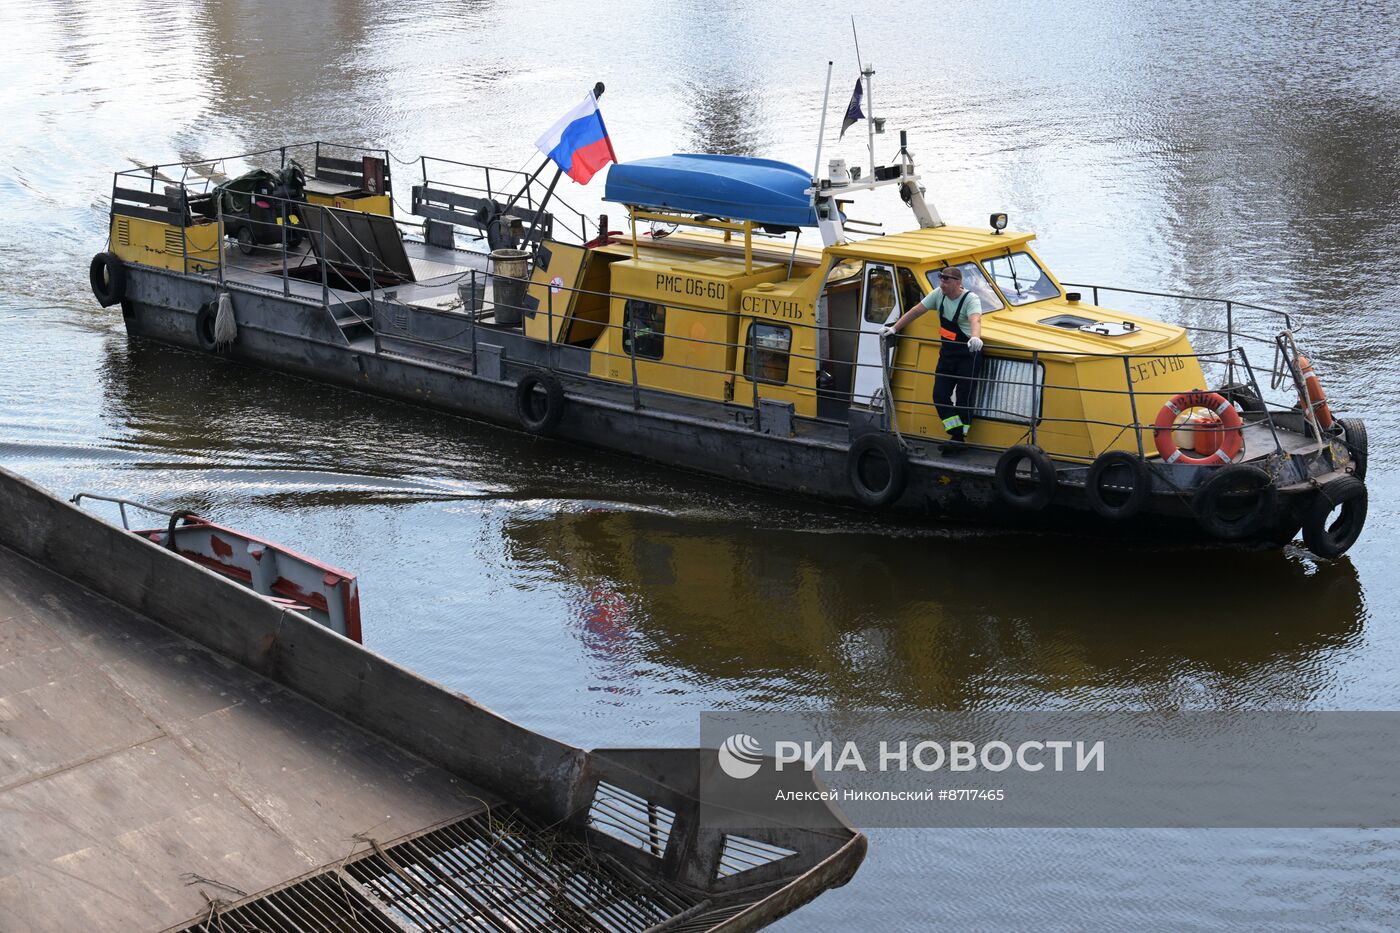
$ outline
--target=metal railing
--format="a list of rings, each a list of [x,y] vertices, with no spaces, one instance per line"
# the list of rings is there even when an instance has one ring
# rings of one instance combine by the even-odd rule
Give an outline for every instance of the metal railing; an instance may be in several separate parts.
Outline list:
[[[169,519],[176,515],[175,511],[160,508],[127,498],[104,495],[86,492],[80,492],[71,497],[69,501],[74,505],[81,507],[84,500],[98,501],[112,503],[118,506],[123,529],[129,531],[131,530],[127,508],[132,507],[143,511],[161,515]]]
[[[539,179],[538,174],[431,156],[419,156],[423,186],[452,191],[491,201],[506,198],[520,210],[533,215],[547,202],[553,217],[557,219],[560,207],[575,225],[563,227],[569,234],[578,238],[578,242],[588,242],[590,225],[596,226],[588,217],[568,203],[558,194],[541,188],[548,188]],[[476,239],[486,238],[484,233]]]
[[[646,336],[633,322],[622,324],[609,319],[582,321],[600,331],[590,347],[592,358],[626,364],[626,380],[570,371],[571,378],[630,388],[634,408],[643,408],[643,392],[716,400],[712,396],[688,394],[671,379],[645,379],[638,366],[743,379],[745,389],[752,388],[751,428],[763,431],[760,404],[764,398],[791,403],[794,397],[852,399],[861,370],[880,369],[886,402],[868,407],[882,419],[885,430],[898,434],[900,411],[917,413],[936,409],[931,401],[913,397],[913,378],[932,374],[906,362],[918,356],[918,346],[941,344],[941,340],[900,336],[900,344],[915,348],[896,353],[893,365],[832,360],[801,348],[819,346],[819,335],[875,338],[872,331],[761,317],[667,300],[665,309],[703,313],[720,320],[732,319],[741,335],[752,323],[792,327],[789,349],[779,354],[786,359],[788,379],[779,385],[760,377],[759,356],[767,352],[748,339],[719,340],[658,332],[666,347],[657,358],[638,351],[638,336]],[[1196,352],[1143,353],[1001,346],[988,343],[983,355],[1031,363],[1033,372],[1048,359],[1084,358],[1122,361],[1122,387],[1090,387],[1037,380],[989,379],[979,374],[970,378],[979,397],[985,385],[1022,387],[1036,394],[1032,412],[981,408],[979,417],[1004,423],[1025,423],[1023,441],[1035,444],[1044,428],[1069,425],[1116,429],[1108,447],[1113,448],[1131,431],[1137,455],[1147,459],[1155,423],[1142,417],[1153,414],[1181,390],[1142,389],[1134,378],[1133,365],[1146,361],[1195,360],[1207,377],[1214,372],[1236,384],[1259,402],[1260,411],[1247,413],[1246,421],[1260,422],[1268,431],[1275,453],[1284,451],[1277,414],[1298,414],[1298,408],[1269,401],[1244,345]],[[1046,399],[1054,393],[1120,398],[1129,416],[1123,420],[1046,415]],[[556,295],[611,299],[611,294],[566,287],[550,288],[543,306],[550,336],[545,353],[546,369],[556,369]],[[817,376],[832,363],[850,366],[850,383],[830,392],[819,386]],[[719,367],[680,362],[678,357],[692,357],[709,347],[723,352],[727,365]],[[604,334],[621,332],[623,352],[605,350]],[[1300,372],[1290,365],[1287,373],[1300,397],[1304,397]],[[1218,427],[1183,425],[1173,429],[1190,433],[1214,432]],[[1305,410],[1316,443],[1321,446],[1323,434],[1312,415]],[[471,316],[473,360],[480,313]],[[1093,458],[1056,453],[1063,460],[1088,462]],[[812,378],[794,382],[792,367]],[[511,309],[527,315],[538,309],[522,307]],[[689,352],[672,351],[674,344],[685,346]],[[1216,384],[1215,389],[1228,389],[1230,381]],[[800,332],[809,332],[807,341],[797,339]],[[978,408],[975,400],[959,407]],[[1277,339],[1259,338],[1273,345]]]

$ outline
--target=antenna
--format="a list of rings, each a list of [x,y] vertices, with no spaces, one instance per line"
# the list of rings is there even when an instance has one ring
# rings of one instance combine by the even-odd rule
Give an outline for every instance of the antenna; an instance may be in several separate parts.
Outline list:
[[[819,186],[822,146],[824,138],[824,133],[833,63],[829,59],[822,109],[816,157],[812,178],[814,190]]]
[[[874,178],[875,164],[874,153],[875,111],[873,101],[873,79],[874,71],[873,66],[862,64],[854,15],[851,15],[851,21],[858,68],[865,81],[865,99],[867,110],[866,114],[868,145],[868,177]]]

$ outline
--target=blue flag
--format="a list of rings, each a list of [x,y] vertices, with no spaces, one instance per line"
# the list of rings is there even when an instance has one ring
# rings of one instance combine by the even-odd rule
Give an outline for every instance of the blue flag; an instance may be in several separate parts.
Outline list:
[[[857,121],[865,118],[861,108],[861,103],[863,95],[862,81],[858,76],[851,99],[845,114],[839,138],[843,137],[846,130]]]

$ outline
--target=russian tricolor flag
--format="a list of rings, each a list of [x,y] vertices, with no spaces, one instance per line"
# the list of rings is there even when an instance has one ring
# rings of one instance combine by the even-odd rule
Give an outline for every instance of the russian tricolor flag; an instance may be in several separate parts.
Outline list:
[[[591,91],[585,99],[563,116],[536,141],[537,148],[552,160],[577,183],[586,184],[606,163],[617,161],[594,95]]]

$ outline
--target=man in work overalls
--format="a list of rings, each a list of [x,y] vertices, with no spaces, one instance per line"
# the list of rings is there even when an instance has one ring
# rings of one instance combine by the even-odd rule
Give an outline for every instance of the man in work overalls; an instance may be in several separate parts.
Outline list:
[[[981,302],[977,295],[962,287],[962,270],[949,266],[939,272],[940,286],[889,326],[882,329],[882,334],[888,337],[899,332],[910,322],[930,310],[938,311],[941,342],[939,359],[935,373],[933,401],[950,439],[954,444],[963,444],[970,422],[976,360],[984,345],[981,336]]]

